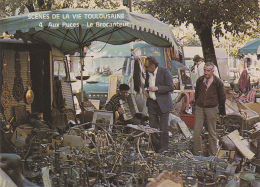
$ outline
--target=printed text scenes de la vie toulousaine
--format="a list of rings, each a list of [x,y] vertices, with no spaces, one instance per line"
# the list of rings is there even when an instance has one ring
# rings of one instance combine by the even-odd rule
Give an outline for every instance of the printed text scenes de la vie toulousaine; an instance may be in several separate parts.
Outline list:
[[[39,27],[42,27],[46,25],[44,24],[39,20],[52,20],[53,21],[48,22],[48,27],[54,28],[61,27],[72,28],[79,27],[80,23],[79,24],[76,20],[82,20],[80,19],[91,20],[98,20],[96,19],[103,20],[107,20],[104,22],[105,21],[99,22],[93,22],[95,21],[86,22],[81,26],[88,27],[94,27],[92,26],[101,27],[128,27],[130,23],[112,22],[108,21],[112,19],[117,20],[121,19],[120,20],[124,19],[125,15],[123,14],[39,14],[35,13],[37,14],[32,14],[28,15],[28,19],[31,20],[38,20],[40,21],[39,23]],[[54,21],[59,19],[64,20],[62,23],[58,23]],[[70,19],[74,20],[76,21],[68,22],[67,21],[65,21]]]

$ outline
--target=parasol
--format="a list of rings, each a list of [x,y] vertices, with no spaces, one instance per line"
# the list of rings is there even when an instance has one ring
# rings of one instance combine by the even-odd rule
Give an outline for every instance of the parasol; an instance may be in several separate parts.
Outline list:
[[[16,38],[21,38],[25,41],[39,42],[44,42],[61,50],[65,54],[72,54],[77,51],[79,52],[83,46],[87,46],[91,44],[92,41],[100,41],[112,44],[124,44],[139,39],[156,46],[169,47],[173,46],[178,51],[178,46],[173,34],[169,26],[148,14],[133,13],[125,10],[95,9],[89,9],[77,8],[75,9],[64,9],[49,11],[34,12],[17,16],[14,16],[0,19],[0,33],[6,32],[9,34],[14,34]]]

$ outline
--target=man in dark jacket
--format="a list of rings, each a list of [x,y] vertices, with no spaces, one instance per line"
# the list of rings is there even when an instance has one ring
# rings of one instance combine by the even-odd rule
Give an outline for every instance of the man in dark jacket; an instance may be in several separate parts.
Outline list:
[[[145,94],[147,98],[147,103],[149,118],[149,122],[151,127],[158,129],[162,132],[158,133],[154,133],[151,135],[152,139],[152,142],[155,152],[160,153],[165,152],[168,148],[168,127],[169,111],[173,108],[173,104],[170,92],[171,93],[174,89],[174,86],[171,74],[168,68],[158,66],[159,64],[154,57],[147,57],[145,62],[146,74],[145,86],[146,90]]]
[[[207,121],[207,126],[209,134],[209,155],[214,156],[217,152],[217,139],[216,124],[218,115],[226,115],[225,109],[225,105],[226,97],[225,88],[223,82],[219,78],[214,75],[214,65],[211,61],[204,64],[204,75],[198,78],[196,82],[195,97],[196,108],[195,111],[195,121],[194,134],[193,155],[199,155],[199,151],[203,150],[202,149],[201,134],[203,127],[205,117]]]

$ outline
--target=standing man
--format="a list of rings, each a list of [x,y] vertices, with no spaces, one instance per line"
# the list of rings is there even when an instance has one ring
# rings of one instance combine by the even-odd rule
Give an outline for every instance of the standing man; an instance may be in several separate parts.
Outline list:
[[[150,56],[146,58],[144,66],[146,70],[145,89],[146,88],[145,94],[147,98],[147,103],[149,118],[150,127],[158,129],[162,132],[158,133],[153,133],[151,136],[153,145],[155,152],[160,153],[165,152],[168,148],[168,127],[169,111],[173,108],[173,104],[170,92],[174,91],[174,86],[171,74],[168,68],[158,66],[159,64],[155,58],[155,57]]]
[[[198,68],[199,64],[203,62],[203,58],[201,57],[199,56],[201,55],[196,54],[198,55],[194,55],[193,62],[194,60],[194,65],[192,66],[191,71],[194,73],[198,73]]]
[[[204,119],[208,120],[207,121],[207,126],[209,134],[209,155],[212,156],[217,153],[217,139],[216,124],[218,115],[226,115],[225,107],[225,103],[226,97],[225,88],[223,83],[218,77],[214,75],[214,64],[211,62],[206,62],[204,66],[204,75],[199,77],[196,82],[195,97],[196,108],[195,109],[195,121],[194,134],[193,155],[199,155],[199,153],[202,149],[201,134],[203,127]]]

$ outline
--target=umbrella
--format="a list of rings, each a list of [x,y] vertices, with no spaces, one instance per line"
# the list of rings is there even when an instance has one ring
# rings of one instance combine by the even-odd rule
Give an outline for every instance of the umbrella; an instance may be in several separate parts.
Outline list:
[[[173,47],[179,53],[179,47],[169,26],[148,14],[133,13],[125,10],[95,9],[87,9],[77,8],[75,9],[63,9],[51,11],[46,11],[36,12],[0,19],[0,33],[5,32],[9,34],[14,34],[15,38],[20,38],[24,41],[39,42],[47,43],[59,49],[65,54],[72,54],[77,51],[80,52],[80,58],[81,65],[83,64],[84,47],[89,45],[94,41],[100,41],[112,44],[117,44],[119,45],[140,39],[152,45],[164,47]],[[81,68],[81,80],[83,79],[83,65]],[[81,93],[83,89],[83,80],[81,82]],[[83,92],[80,99],[83,103]]]
[[[66,54],[72,54],[76,51],[80,51],[82,47],[90,45],[92,41],[100,41],[112,44],[124,44],[139,39],[156,46],[168,47],[173,46],[177,50],[179,48],[171,30],[169,26],[159,21],[150,15],[146,14],[134,13],[123,10],[95,9],[86,9],[78,8],[76,9],[63,9],[52,11],[46,11],[36,12],[0,19],[0,33],[7,32],[10,34],[15,34],[15,38],[21,38],[25,41],[40,42],[45,42],[59,49]]]
[[[257,40],[253,40],[248,42],[240,49],[239,50],[238,54],[240,55],[243,54],[247,55],[248,54],[257,54],[259,46],[260,46],[260,39],[255,39]]]

